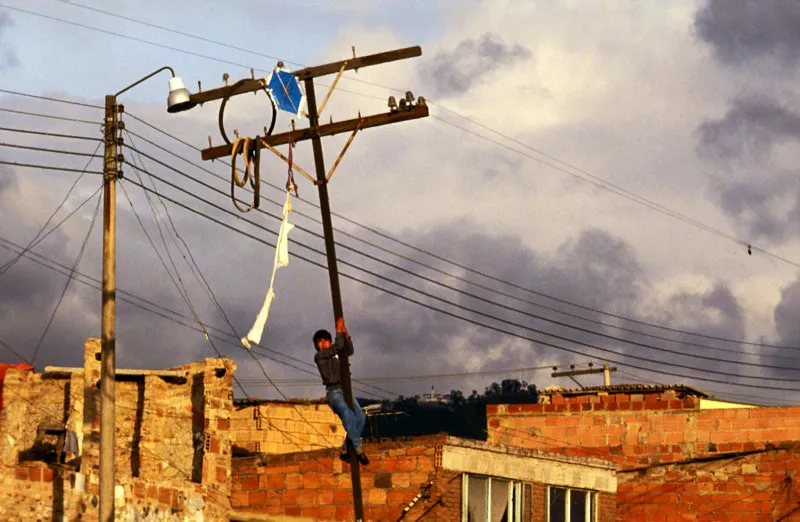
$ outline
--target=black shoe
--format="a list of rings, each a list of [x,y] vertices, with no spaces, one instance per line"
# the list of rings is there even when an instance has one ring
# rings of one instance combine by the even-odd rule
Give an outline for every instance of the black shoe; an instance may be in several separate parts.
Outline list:
[[[356,452],[357,457],[360,463],[365,466],[369,464],[370,462],[369,458],[363,450],[363,449],[359,448]]]
[[[345,452],[340,453],[339,458],[341,460],[348,463],[350,462],[349,453],[345,451]]]

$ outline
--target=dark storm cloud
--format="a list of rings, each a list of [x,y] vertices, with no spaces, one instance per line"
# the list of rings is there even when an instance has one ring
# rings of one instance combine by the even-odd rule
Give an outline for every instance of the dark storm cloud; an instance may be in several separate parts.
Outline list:
[[[530,50],[518,44],[507,45],[499,35],[487,33],[480,38],[470,39],[461,41],[453,50],[441,52],[432,58],[429,64],[424,68],[424,72],[432,78],[437,94],[444,96],[457,95],[465,92],[477,83],[484,80],[493,72],[515,63],[529,59],[532,55]]]
[[[741,306],[726,284],[717,281],[711,290],[701,293],[683,292],[672,297],[669,301],[668,308],[675,312],[674,318],[683,322],[690,321],[690,331],[699,333],[735,339],[744,338],[744,325]]]
[[[716,182],[714,188],[714,198],[722,210],[733,219],[738,228],[746,233],[752,241],[766,240],[773,244],[788,240],[800,233],[800,181],[797,177],[797,173],[788,173],[783,175],[765,176],[761,179],[743,182]]]
[[[0,338],[29,359],[32,357],[56,305],[57,300],[67,281],[66,275],[53,272],[36,263],[26,256],[19,259],[0,279]],[[83,341],[90,336],[96,336],[98,332],[91,312],[97,302],[96,294],[77,281],[73,280],[39,349],[35,363],[39,367],[46,365],[81,365]],[[66,264],[64,246],[67,242],[66,237],[57,230],[53,238],[54,245],[40,251],[49,258],[60,258],[61,262]],[[1,260],[3,264],[15,255],[3,248]],[[1,353],[0,360],[11,360],[11,354]]]
[[[703,122],[698,129],[700,144],[700,152],[712,154],[722,158],[731,157],[737,158],[746,155],[761,157],[769,153],[775,144],[788,139],[800,139],[800,113],[775,99],[762,96],[751,95],[738,98],[732,101],[728,110],[722,118]]]
[[[800,3],[786,0],[711,0],[695,15],[695,29],[699,37],[711,45],[715,53],[721,61],[730,64],[737,64],[744,61],[771,55],[788,64],[795,64],[800,56]]]
[[[800,113],[776,99],[753,95],[736,98],[722,118],[705,122],[698,127],[699,144],[698,149],[701,154],[714,159],[718,167],[726,169],[712,181],[710,197],[750,240],[765,239],[773,243],[786,240],[800,232],[800,189],[797,172],[787,172],[774,165],[772,151],[779,145],[800,140]]]
[[[797,320],[800,313],[800,280],[796,280],[782,290],[780,303],[776,307],[774,314],[775,323],[777,333],[781,344],[789,346],[800,346],[800,321]]]
[[[488,233],[471,223],[459,223],[440,227],[405,239],[440,255],[517,285],[568,300],[619,312],[632,310],[640,297],[644,283],[642,271],[629,246],[601,230],[587,230],[574,240],[566,242],[553,257],[538,253],[525,245],[519,238]],[[371,351],[366,366],[375,368],[367,373],[386,374],[386,367],[397,373],[419,374],[447,371],[465,371],[465,365],[486,369],[522,367],[556,363],[591,360],[591,356],[554,350],[541,344],[471,324],[422,307],[410,305],[385,294],[375,294],[360,303],[358,313],[364,317],[359,324],[359,334]],[[590,339],[590,335],[497,307],[464,295],[438,290],[431,286],[428,291],[441,295],[454,303],[541,331],[581,341]],[[422,298],[435,306],[486,324],[530,338],[585,351],[581,346]],[[536,305],[494,295],[461,281],[451,281],[447,283],[469,292],[541,317],[565,319]],[[463,278],[519,296],[524,300],[554,305],[551,301],[492,281],[475,274],[457,271]],[[472,389],[482,390],[490,381],[480,376],[461,388],[468,392]],[[403,274],[392,272],[390,277],[404,279]],[[592,343],[603,345],[603,341],[594,336]],[[548,379],[543,374],[535,379],[541,381]]]

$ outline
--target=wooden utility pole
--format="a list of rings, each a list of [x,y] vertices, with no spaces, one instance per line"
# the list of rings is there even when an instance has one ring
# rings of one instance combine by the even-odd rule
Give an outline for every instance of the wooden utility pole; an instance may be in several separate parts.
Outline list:
[[[428,109],[422,98],[415,105],[410,102],[400,109],[394,108],[388,113],[353,119],[341,122],[320,125],[313,78],[322,76],[413,57],[421,55],[421,47],[411,47],[302,69],[293,73],[298,80],[304,82],[308,109],[309,128],[264,137],[263,141],[273,147],[282,144],[311,140],[315,165],[331,292],[334,320],[344,317],[339,280],[321,137],[429,116]],[[191,101],[198,104],[262,89],[263,85],[260,80],[252,79],[224,87],[191,95]],[[359,462],[352,445],[348,444],[355,517],[358,522],[364,518]],[[349,359],[346,352],[339,353],[343,392],[347,403],[351,409],[354,404],[352,390]],[[232,145],[222,145],[201,151],[202,159],[207,160],[231,155]],[[265,146],[259,142],[259,148]]]
[[[101,392],[100,421],[100,480],[99,521],[104,522],[114,521],[115,433],[115,351],[116,329],[116,285],[115,281],[116,267],[116,182],[118,174],[117,157],[117,112],[116,95],[106,95],[105,102],[104,139],[105,143],[104,159],[103,250],[102,276],[101,347]]]

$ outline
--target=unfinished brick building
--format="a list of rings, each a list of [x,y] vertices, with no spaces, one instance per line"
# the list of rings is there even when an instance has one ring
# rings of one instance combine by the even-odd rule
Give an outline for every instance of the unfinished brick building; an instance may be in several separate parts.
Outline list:
[[[231,445],[229,433],[234,363],[228,360],[208,359],[168,371],[118,370],[116,386],[116,519],[141,521],[228,520],[230,484]],[[96,520],[99,488],[99,417],[100,341],[90,338],[85,344],[85,367],[50,369],[41,374],[13,369],[8,370],[3,381],[3,404],[0,421],[0,521],[53,520]]]
[[[550,498],[550,510],[568,510],[570,494],[573,511],[584,510],[586,520],[609,522],[614,520],[616,503],[616,479],[613,465],[597,459],[550,454],[440,435],[365,444],[372,462],[361,469],[365,520],[374,521],[419,520],[441,522],[493,520],[543,522],[548,520],[548,494]],[[352,493],[349,465],[338,459],[339,447],[278,455],[256,455],[234,460],[231,502],[236,520],[255,520],[254,515],[281,517],[274,520],[353,520]]]
[[[597,457],[616,462],[618,482],[616,518],[623,521],[662,520],[732,521],[800,521],[800,421],[800,407],[751,408],[716,403],[708,395],[687,386],[659,386],[620,385],[579,390],[557,391],[544,395],[545,404],[493,405],[487,409],[490,442],[561,453],[565,455]]]
[[[235,399],[231,416],[231,438],[234,454],[241,455],[251,453],[278,454],[343,446],[345,434],[340,420],[324,400],[298,400],[276,401],[252,399]]]

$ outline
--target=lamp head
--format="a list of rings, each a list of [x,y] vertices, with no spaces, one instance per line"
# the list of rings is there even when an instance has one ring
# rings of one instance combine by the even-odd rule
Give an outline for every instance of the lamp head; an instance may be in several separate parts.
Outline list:
[[[167,103],[167,111],[170,113],[176,113],[191,109],[197,104],[191,101],[191,94],[185,86],[181,78],[174,75],[169,81],[169,93]]]

